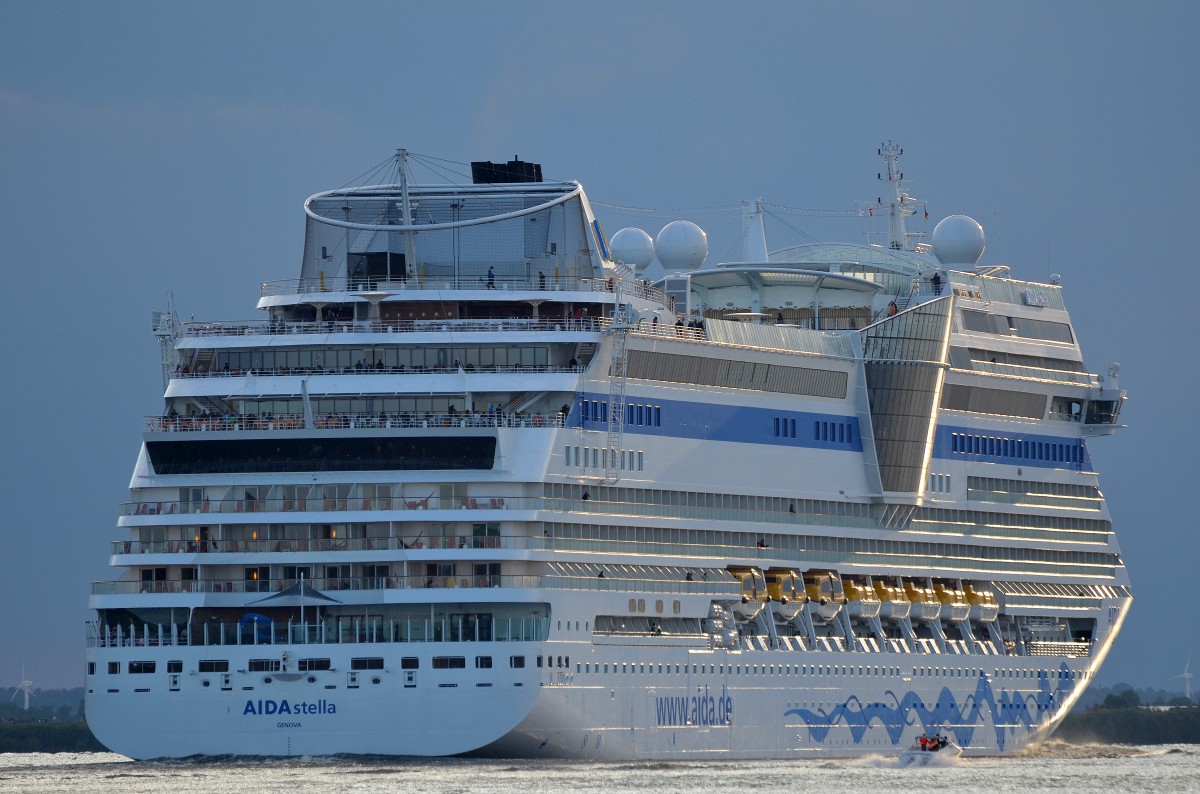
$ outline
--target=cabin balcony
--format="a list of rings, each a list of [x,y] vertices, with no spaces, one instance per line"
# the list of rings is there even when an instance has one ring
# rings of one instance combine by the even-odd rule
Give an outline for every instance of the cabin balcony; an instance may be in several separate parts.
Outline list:
[[[531,318],[421,319],[368,320],[326,320],[319,322],[290,321],[280,322],[189,322],[180,324],[178,334],[182,338],[256,336],[285,336],[309,334],[386,334],[391,335],[452,333],[456,334],[539,333],[575,333],[592,334],[601,332],[610,321],[606,317],[535,317]],[[393,337],[389,342],[409,341]]]
[[[208,537],[185,540],[112,541],[111,550],[116,565],[136,565],[145,564],[136,556],[145,554],[191,555],[332,552],[394,551],[479,550],[516,549],[520,550],[546,549],[549,545],[546,539],[521,536],[478,536],[464,535],[437,537],[426,537],[414,534],[404,537],[333,538],[305,539],[273,539],[269,540]],[[135,559],[118,559],[128,555]]]
[[[420,497],[383,496],[379,497],[327,497],[315,496],[226,499],[195,501],[140,501],[123,503],[120,508],[122,517],[161,516],[292,513],[360,512],[450,510],[488,511],[493,510],[541,510],[546,500],[542,497],[440,497],[435,495]],[[164,522],[122,522],[122,525],[160,524]]]
[[[497,292],[520,293],[613,293],[618,285],[613,277],[577,277],[557,276],[552,273],[528,276],[497,274],[490,278],[481,273],[455,276],[451,274],[422,276],[418,274],[402,279],[382,280],[354,278],[348,288],[335,287],[335,278],[306,278],[267,281],[260,284],[260,298],[300,295],[327,303],[363,301],[376,298],[381,294],[410,298],[425,292],[438,293],[449,290],[483,291],[486,297],[492,297]],[[664,292],[645,281],[629,278],[621,278],[620,288],[623,295],[664,303],[666,299]]]
[[[448,617],[407,616],[399,619],[342,615],[310,620],[225,621],[217,620],[185,624],[87,624],[87,648],[100,648],[194,646],[267,646],[271,645],[442,642],[533,642],[547,640],[549,625],[545,617],[494,615],[487,621],[460,616]]]
[[[313,417],[311,427],[306,427],[303,414],[258,415],[146,416],[146,431],[150,433],[217,432],[246,432],[312,430],[426,429],[435,428],[561,428],[566,426],[567,415],[562,413],[521,412],[509,413],[492,413],[480,411],[460,411],[453,413],[412,412],[368,414],[322,414]]]
[[[338,593],[357,592],[369,592],[381,599],[383,591],[398,590],[454,588],[452,589],[538,588],[543,586],[543,577],[539,575],[457,575],[437,576],[415,575],[313,577],[305,580],[306,584],[317,590],[332,594],[336,599]],[[262,594],[264,598],[293,584],[296,580],[248,580],[241,578],[213,578],[209,579],[139,581],[124,580],[92,582],[92,596],[159,594]]]

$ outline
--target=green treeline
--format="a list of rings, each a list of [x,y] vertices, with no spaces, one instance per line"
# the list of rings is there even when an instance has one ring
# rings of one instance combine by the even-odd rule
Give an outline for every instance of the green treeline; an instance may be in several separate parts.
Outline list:
[[[1132,707],[1119,708],[1096,708],[1090,711],[1069,713],[1054,734],[1054,738],[1076,743],[1092,742],[1143,745],[1189,743],[1200,744],[1200,707],[1183,707],[1160,710]]]
[[[0,753],[106,752],[108,750],[96,740],[85,722],[48,722],[44,723],[24,722],[0,723]]]

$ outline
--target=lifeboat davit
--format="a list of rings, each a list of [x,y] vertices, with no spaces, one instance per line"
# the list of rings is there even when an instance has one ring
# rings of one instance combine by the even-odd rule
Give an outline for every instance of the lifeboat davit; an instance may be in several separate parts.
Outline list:
[[[964,592],[966,599],[970,606],[969,615],[971,620],[983,622],[991,622],[996,620],[999,613],[999,607],[996,597],[991,590],[979,588],[968,582],[964,587]]]
[[[769,569],[765,576],[772,614],[782,621],[791,621],[802,611],[807,600],[807,596],[802,579],[796,571],[788,569]]]
[[[769,598],[765,579],[761,571],[756,568],[730,567],[729,572],[741,582],[741,597],[740,602],[734,605],[733,610],[741,619],[752,620],[761,613]]]
[[[932,587],[925,586],[924,582],[905,579],[903,583],[904,592],[910,603],[910,617],[914,620],[931,621],[936,620],[940,617],[942,610],[942,605]]]
[[[868,581],[861,581],[851,577],[843,576],[843,587],[846,599],[846,609],[851,618],[869,619],[879,616],[881,609],[881,601]]]
[[[935,582],[934,587],[935,594],[943,607],[942,618],[954,622],[961,622],[969,618],[970,606],[962,589],[958,588],[955,582]]]
[[[886,584],[882,579],[876,578],[873,582],[874,590],[881,604],[880,617],[889,620],[904,620],[910,616],[912,605],[901,584],[893,585]]]
[[[843,607],[846,600],[841,581],[835,573],[820,571],[809,571],[804,574],[804,581],[810,610],[814,618],[827,622],[833,619]]]

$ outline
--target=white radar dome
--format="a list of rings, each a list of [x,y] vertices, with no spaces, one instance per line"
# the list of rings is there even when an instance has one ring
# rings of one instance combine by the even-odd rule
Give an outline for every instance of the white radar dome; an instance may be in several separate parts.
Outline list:
[[[633,267],[639,272],[651,263],[655,254],[655,244],[649,234],[640,228],[628,227],[617,231],[611,239],[609,246],[611,255],[614,261],[622,262]]]
[[[965,215],[954,215],[943,219],[935,227],[932,233],[932,241],[935,255],[943,265],[967,265],[974,266],[979,260],[985,248],[985,238],[983,229],[977,221]]]
[[[697,269],[704,261],[708,252],[707,234],[693,222],[679,220],[669,223],[660,230],[655,241],[655,252],[665,271]]]

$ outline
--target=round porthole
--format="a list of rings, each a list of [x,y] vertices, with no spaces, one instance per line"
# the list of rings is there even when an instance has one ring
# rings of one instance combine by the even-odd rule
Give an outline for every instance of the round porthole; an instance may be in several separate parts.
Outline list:
[[[313,676],[309,676],[306,680],[310,683],[315,683],[317,679]]]
[[[264,684],[268,684],[272,683],[273,679],[269,676],[265,677],[264,676],[263,682]]]
[[[377,677],[372,679],[372,683],[376,685],[377,685],[381,683],[381,679]]]
[[[211,683],[207,680],[203,680],[202,682],[202,686],[205,687],[209,687]]]

